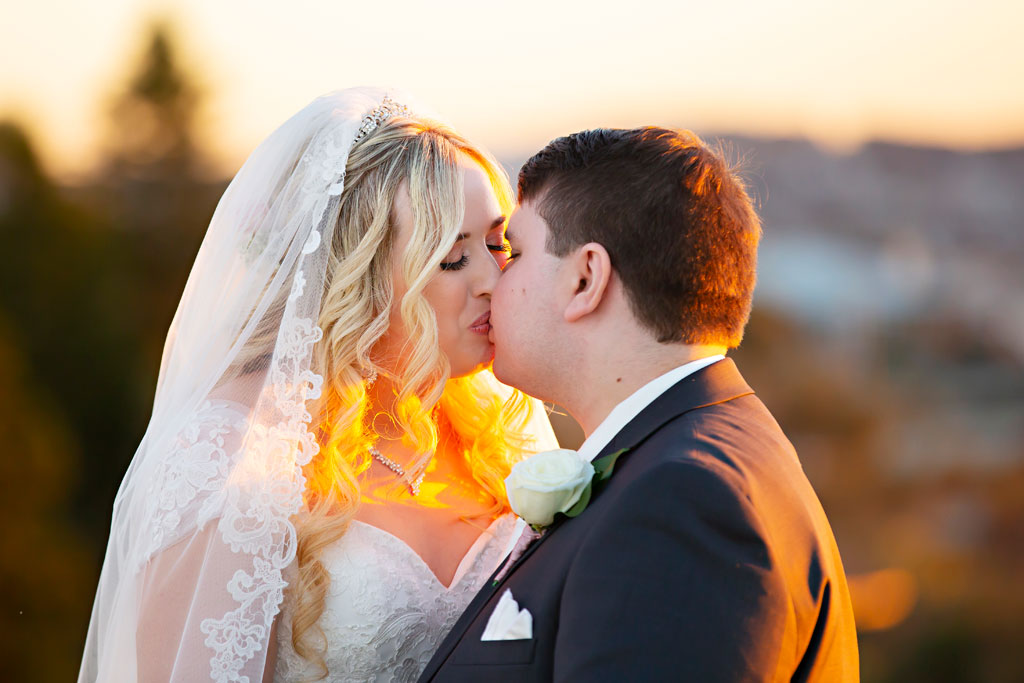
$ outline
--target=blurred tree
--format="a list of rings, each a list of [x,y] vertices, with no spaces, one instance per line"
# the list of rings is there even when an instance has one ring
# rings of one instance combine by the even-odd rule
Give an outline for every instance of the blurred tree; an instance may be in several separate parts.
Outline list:
[[[108,157],[98,189],[102,204],[121,233],[118,237],[128,255],[128,281],[132,283],[132,299],[124,313],[136,330],[144,364],[141,386],[145,388],[144,401],[149,403],[165,335],[208,221],[225,184],[219,180],[207,181],[205,157],[197,145],[197,113],[202,107],[202,89],[193,73],[184,67],[170,22],[158,21],[150,26],[146,49],[119,93],[112,100],[107,136]]]
[[[115,454],[127,448],[123,425],[134,417],[129,375],[121,370],[134,356],[116,307],[122,287],[118,280],[121,260],[108,226],[91,213],[71,203],[46,176],[23,129],[12,123],[0,123],[0,274],[0,439],[5,453],[0,462],[0,518],[6,523],[0,542],[0,599],[3,603],[3,620],[0,624],[0,680],[69,680],[77,669],[76,655],[54,657],[54,653],[77,653],[82,645],[98,562],[99,544],[106,535],[98,508],[108,517],[114,489],[103,485],[114,468],[124,469]],[[93,491],[92,495],[75,497],[79,490]]]
[[[6,523],[0,538],[0,681],[65,681],[74,679],[78,664],[75,654],[80,651],[84,635],[83,627],[91,602],[93,573],[89,547],[72,523],[69,495],[81,468],[79,453],[60,406],[47,388],[34,380],[10,323],[0,314],[0,436],[6,457],[0,458],[0,516]]]
[[[203,231],[224,184],[198,178],[201,155],[194,144],[194,123],[199,90],[179,66],[168,29],[156,26],[138,68],[112,106],[109,155],[95,184],[72,188],[57,187],[41,167],[27,134],[15,123],[0,123],[0,268],[0,423],[5,455],[0,473],[5,490],[0,510],[7,526],[0,541],[0,592],[4,609],[0,680],[70,680],[77,668],[109,524],[114,494],[146,425],[163,340]]]
[[[157,22],[152,25],[147,47],[125,89],[115,96],[110,107],[110,128],[108,132],[108,172],[121,179],[148,179],[163,181],[170,177],[193,175],[199,162],[199,155],[194,139],[196,114],[201,102],[200,90],[193,78],[179,63],[176,44],[169,23]]]
[[[132,291],[126,278],[125,251],[103,216],[70,200],[46,177],[23,130],[9,123],[0,125],[0,235],[5,247],[0,256],[0,312],[16,331],[29,382],[53,397],[54,408],[48,411],[57,429],[66,431],[90,466],[81,468],[80,490],[84,492],[75,507],[76,524],[98,541],[106,537],[105,524],[116,483],[109,485],[113,472],[123,472],[131,442],[137,438],[140,404],[133,386],[138,365],[137,344],[125,313]]]

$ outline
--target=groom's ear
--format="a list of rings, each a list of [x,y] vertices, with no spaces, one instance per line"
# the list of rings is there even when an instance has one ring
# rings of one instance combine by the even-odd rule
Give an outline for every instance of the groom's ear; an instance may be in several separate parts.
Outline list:
[[[569,261],[568,276],[572,278],[575,290],[564,312],[564,317],[567,322],[574,322],[595,311],[604,297],[612,272],[610,258],[606,249],[600,244],[591,242],[583,245],[575,250],[573,254],[567,257]]]

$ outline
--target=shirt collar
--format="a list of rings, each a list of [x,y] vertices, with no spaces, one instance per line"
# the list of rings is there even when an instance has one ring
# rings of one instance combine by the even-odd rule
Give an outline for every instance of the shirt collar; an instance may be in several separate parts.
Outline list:
[[[647,383],[617,405],[582,444],[578,451],[581,456],[591,461],[618,432],[652,402],[668,389],[686,377],[716,362],[724,359],[725,355],[714,355],[686,363],[663,374]]]

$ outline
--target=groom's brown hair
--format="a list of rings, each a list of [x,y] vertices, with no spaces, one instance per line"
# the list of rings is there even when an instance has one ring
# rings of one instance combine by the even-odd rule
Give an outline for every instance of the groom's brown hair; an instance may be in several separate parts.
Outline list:
[[[655,334],[658,341],[738,346],[749,316],[755,280],[757,248],[761,225],[747,193],[736,173],[691,131],[648,127],[637,129],[595,129],[555,139],[523,165],[518,178],[518,202],[534,202],[535,210],[548,223],[547,252],[561,257],[587,242],[604,245],[625,288],[634,316]]]

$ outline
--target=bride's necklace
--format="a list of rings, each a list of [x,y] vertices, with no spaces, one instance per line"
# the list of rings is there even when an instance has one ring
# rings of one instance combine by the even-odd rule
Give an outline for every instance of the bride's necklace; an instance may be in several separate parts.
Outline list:
[[[372,457],[394,472],[400,477],[406,479],[406,471],[397,463],[381,453],[374,446],[370,446],[368,450]],[[422,472],[415,480],[411,481],[407,480],[407,484],[413,497],[417,496],[420,490],[420,486],[424,478],[425,472]]]

